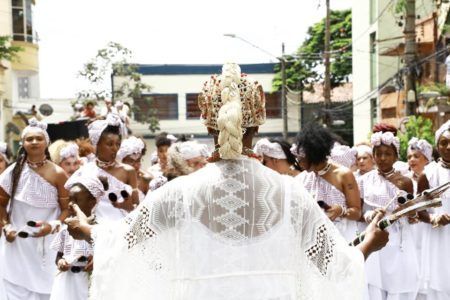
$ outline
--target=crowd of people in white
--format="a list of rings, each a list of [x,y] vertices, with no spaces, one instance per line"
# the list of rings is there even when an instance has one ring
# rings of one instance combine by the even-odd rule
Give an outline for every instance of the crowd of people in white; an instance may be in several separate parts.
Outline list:
[[[450,191],[442,195],[442,206],[401,219],[383,232],[374,225],[382,216],[391,214],[400,204],[390,200],[400,195],[416,195],[450,181],[450,120],[435,132],[436,152],[427,141],[415,138],[409,141],[407,162],[398,162],[400,147],[395,128],[382,124],[376,125],[369,141],[348,147],[327,129],[317,124],[311,124],[302,129],[293,144],[278,138],[261,138],[254,145],[252,139],[265,120],[264,95],[259,84],[242,74],[237,64],[225,64],[222,75],[212,77],[203,87],[199,102],[204,123],[214,139],[214,150],[199,142],[163,133],[156,137],[156,151],[147,155],[143,139],[128,135],[124,119],[113,111],[89,124],[89,139],[72,141],[50,141],[45,124],[33,118],[23,131],[21,148],[12,162],[6,143],[0,143],[0,299],[14,300],[73,299],[283,299],[364,299],[379,300],[450,299],[450,224]],[[367,239],[357,248],[347,244],[365,230]],[[141,159],[151,154],[152,166],[144,171]]]

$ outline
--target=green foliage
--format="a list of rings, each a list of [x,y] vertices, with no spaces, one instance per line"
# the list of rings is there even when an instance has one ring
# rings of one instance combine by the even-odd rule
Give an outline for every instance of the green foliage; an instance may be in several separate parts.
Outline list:
[[[400,158],[403,162],[407,160],[407,153],[408,143],[411,138],[416,137],[420,139],[424,139],[428,141],[432,145],[434,145],[434,140],[433,125],[431,120],[421,117],[411,116],[408,121],[405,125],[405,129],[406,129],[404,133],[400,132],[398,134],[400,141]]]
[[[442,96],[450,96],[450,90],[446,85],[445,83],[432,82],[425,85],[420,85],[417,87],[417,91],[419,94],[423,92],[437,92]]]
[[[18,55],[19,52],[23,51],[23,48],[18,46],[13,46],[10,44],[11,38],[10,36],[0,36],[0,61],[2,60],[11,61],[15,61],[19,58]]]
[[[79,72],[79,76],[87,80],[90,84],[90,89],[78,92],[78,99],[90,99],[103,100],[107,97],[112,97],[115,99],[144,99],[150,107],[151,98],[142,95],[152,90],[150,86],[142,81],[141,75],[138,71],[138,66],[129,62],[132,56],[132,52],[118,43],[110,41],[106,47],[97,51],[97,55],[84,65],[83,69]],[[153,132],[159,129],[159,121],[155,116],[156,110],[150,109],[145,112],[141,112],[140,123],[149,123],[149,129]],[[111,91],[111,84],[108,84],[112,77],[113,73],[115,77],[119,77],[122,79],[119,84],[114,84],[114,91]],[[139,108],[133,104],[132,111],[139,111]]]
[[[296,53],[292,56],[285,56],[285,59],[289,62],[286,68],[287,85],[290,89],[299,90],[303,90],[309,87],[311,83],[323,80],[323,73],[318,71],[324,67],[323,55],[316,54],[324,52],[325,32],[325,18],[308,28],[308,36]],[[330,23],[330,50],[332,51],[331,58],[331,85],[334,87],[347,80],[352,71],[352,62],[351,58],[352,54],[351,48],[352,28],[352,21],[351,10],[335,10],[331,12]],[[273,82],[273,90],[280,90],[281,86],[281,74],[277,66],[277,73]],[[299,57],[294,59],[294,56]]]
[[[396,0],[396,2],[394,8],[394,12],[397,14],[403,14],[405,12],[406,8],[406,0]]]

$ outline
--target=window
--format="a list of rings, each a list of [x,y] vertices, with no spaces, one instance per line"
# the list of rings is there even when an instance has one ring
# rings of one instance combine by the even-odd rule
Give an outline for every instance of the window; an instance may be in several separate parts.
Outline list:
[[[376,20],[378,17],[377,4],[378,0],[369,0],[370,2],[370,24],[373,24]]]
[[[201,115],[201,111],[198,106],[198,93],[190,93],[186,94],[186,119],[199,119]]]
[[[12,0],[12,8],[13,30],[13,40],[18,41],[26,41],[31,43],[35,41],[33,37],[34,36],[33,31],[32,1],[33,0]]]
[[[381,115],[382,113],[382,119],[395,118],[397,117],[396,112],[396,107],[391,107],[393,108],[386,108],[382,109]]]
[[[30,94],[30,81],[28,77],[19,77],[18,80],[18,86],[19,94],[19,98],[29,98]]]
[[[376,32],[372,32],[370,35],[370,63],[370,84],[371,90],[375,89],[378,85],[377,80],[377,59],[376,38]]]
[[[144,98],[134,99],[135,111],[134,117],[136,121],[141,122],[146,122],[147,118],[154,112],[157,118],[161,120],[178,120],[178,94],[151,94],[147,95],[148,99]]]
[[[265,93],[266,107],[266,114],[267,118],[281,118],[282,115],[281,110],[281,93],[279,92],[276,92],[272,93]]]
[[[377,122],[377,98],[371,98],[370,101],[371,125],[372,128]]]

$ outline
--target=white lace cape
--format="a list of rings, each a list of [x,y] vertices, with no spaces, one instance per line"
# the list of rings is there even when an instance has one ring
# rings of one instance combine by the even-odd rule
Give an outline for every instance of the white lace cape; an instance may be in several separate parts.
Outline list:
[[[364,281],[363,256],[359,250],[348,246],[336,229],[304,189],[291,178],[277,174],[254,160],[243,158],[239,160],[218,162],[190,175],[177,178],[154,192],[150,193],[139,207],[122,221],[108,224],[97,225],[93,231],[94,241],[95,265],[90,295],[91,299],[222,299],[361,299]]]

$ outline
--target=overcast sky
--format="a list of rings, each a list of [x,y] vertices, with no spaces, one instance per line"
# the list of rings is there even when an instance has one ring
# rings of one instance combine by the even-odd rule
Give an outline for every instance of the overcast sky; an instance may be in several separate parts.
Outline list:
[[[233,33],[276,55],[281,54],[281,43],[285,41],[287,53],[294,52],[305,38],[307,28],[325,15],[324,0],[232,0],[218,1],[196,0],[54,0],[38,0],[35,9],[35,24],[40,40],[40,66],[41,98],[72,98],[83,85],[76,75],[86,61],[95,55],[97,50],[103,47],[110,41],[118,42],[133,51],[134,62],[146,64],[221,64],[226,61],[234,61],[238,63],[254,63],[275,62],[272,57],[236,39],[224,37],[223,33]],[[352,0],[332,0],[332,9],[350,8]]]

